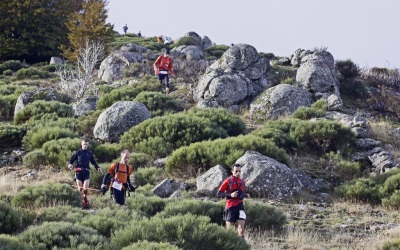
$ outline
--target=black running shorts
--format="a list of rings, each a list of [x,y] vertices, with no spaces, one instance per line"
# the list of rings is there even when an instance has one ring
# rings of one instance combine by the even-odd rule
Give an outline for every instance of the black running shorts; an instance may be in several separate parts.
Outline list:
[[[238,220],[244,220],[240,218],[239,217],[240,210],[244,210],[243,201],[236,206],[225,209],[223,215],[223,220],[227,221],[228,222],[235,222]]]

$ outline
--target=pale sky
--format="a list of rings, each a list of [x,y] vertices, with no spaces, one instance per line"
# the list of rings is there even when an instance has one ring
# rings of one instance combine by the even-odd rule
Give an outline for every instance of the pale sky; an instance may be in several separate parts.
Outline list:
[[[377,67],[400,68],[400,0],[241,0],[203,0],[199,1],[181,0],[109,0],[108,7],[108,20],[119,33],[123,33],[122,28],[127,23],[130,33],[136,33],[141,30],[143,36],[170,36],[173,40],[193,31],[202,36],[208,36],[213,43],[227,45],[241,43],[252,45],[260,52],[272,53],[278,56],[290,56],[297,48],[308,49],[326,47],[336,60],[350,59],[361,67]]]

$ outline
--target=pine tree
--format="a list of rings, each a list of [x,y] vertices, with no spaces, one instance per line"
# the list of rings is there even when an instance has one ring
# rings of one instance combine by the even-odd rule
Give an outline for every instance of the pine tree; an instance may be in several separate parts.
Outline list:
[[[50,59],[51,56],[56,56],[60,54],[59,46],[68,44],[68,31],[65,24],[67,21],[68,15],[80,9],[83,0],[34,0],[4,0],[0,2],[0,61],[12,59],[26,60],[28,62],[36,62]]]
[[[105,45],[107,50],[107,46],[113,39],[113,25],[106,23],[107,16],[107,9],[105,8],[107,4],[107,0],[85,0],[82,5],[82,10],[71,14],[68,19],[67,27],[69,31],[68,37],[70,42],[70,47],[62,47],[63,55],[68,59],[75,62],[78,54],[79,54],[80,48],[84,47],[87,40],[94,42],[99,42]]]

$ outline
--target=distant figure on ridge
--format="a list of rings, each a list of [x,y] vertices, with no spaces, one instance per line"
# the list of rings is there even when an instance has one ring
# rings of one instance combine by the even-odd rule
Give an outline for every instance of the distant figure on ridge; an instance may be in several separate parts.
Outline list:
[[[125,26],[124,25],[123,29],[125,36],[127,33],[128,27],[126,23]]]
[[[139,31],[137,35],[139,37],[137,38],[142,38],[141,31]]]

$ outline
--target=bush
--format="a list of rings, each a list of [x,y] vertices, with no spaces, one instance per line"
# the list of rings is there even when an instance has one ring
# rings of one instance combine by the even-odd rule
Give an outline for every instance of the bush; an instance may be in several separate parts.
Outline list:
[[[197,216],[190,214],[186,214],[181,216],[175,216],[167,218],[154,217],[148,220],[144,220],[130,224],[126,229],[117,231],[115,235],[111,240],[111,244],[117,248],[121,248],[129,245],[133,242],[145,240],[153,242],[173,242],[180,248],[195,250],[212,249],[222,249],[226,250],[249,249],[249,247],[243,239],[237,236],[237,233],[232,230],[227,230],[224,228],[215,224],[211,223],[209,217]]]
[[[84,220],[83,219],[89,215],[89,213],[82,212],[82,209],[80,208],[69,206],[55,206],[53,207],[46,207],[41,209],[40,212],[37,217],[37,222],[38,224],[42,224],[44,222],[69,222],[74,224]]]
[[[174,151],[172,155],[167,159],[166,173],[177,176],[191,176],[195,177],[199,172],[203,172],[216,165],[221,164],[225,166],[230,166],[247,151],[250,150],[257,151],[262,154],[271,157],[284,164],[289,165],[288,157],[284,150],[278,148],[273,142],[251,135],[246,136],[232,137],[230,138],[199,142],[191,144],[188,146],[182,147]]]
[[[378,187],[374,181],[370,179],[362,178],[351,182],[351,183],[338,187],[336,190],[339,195],[344,196],[347,200],[354,201],[360,201],[374,203],[376,204],[381,202],[381,199],[379,194]]]
[[[0,120],[12,120],[12,119],[14,115],[14,111],[17,100],[19,96],[15,94],[10,94],[12,95],[1,95],[0,98]]]
[[[95,111],[89,111],[85,116],[81,116],[78,118],[78,122],[76,128],[79,133],[84,135],[86,137],[94,137],[93,132],[94,128],[98,118],[102,111],[103,110],[99,110]]]
[[[31,168],[37,168],[41,166],[44,166],[48,164],[47,158],[45,152],[41,149],[37,149],[27,153],[23,158],[23,165],[28,167]]]
[[[383,184],[380,188],[380,192],[383,197],[389,197],[397,190],[399,190],[400,186],[400,173],[398,173],[387,178]]]
[[[221,108],[213,108],[201,109],[195,108],[188,111],[187,110],[187,114],[210,120],[211,122],[216,123],[218,127],[221,127],[227,131],[229,136],[236,136],[244,133],[246,128],[244,123],[239,116],[233,114],[229,111],[225,109]]]
[[[128,86],[120,88],[115,89],[100,98],[97,103],[97,110],[108,108],[113,104],[118,101],[131,101],[140,93],[144,91],[161,91],[162,87],[158,81],[156,77],[145,76],[138,82]]]
[[[344,80],[355,79],[355,78],[360,76],[360,70],[358,66],[353,62],[349,59],[348,60],[336,61],[336,71],[338,75],[338,79],[340,80]]]
[[[132,209],[143,212],[147,217],[151,217],[155,215],[157,213],[163,210],[168,202],[168,201],[157,196],[153,196],[147,197],[143,196],[142,194],[134,193],[132,198],[126,200],[126,204],[129,209]]]
[[[190,213],[194,215],[203,216],[208,216],[212,222],[221,225],[223,222],[223,216],[222,218],[224,208],[224,204],[221,202],[218,203],[210,201],[192,200],[177,200],[176,202],[172,202],[167,204],[164,210],[156,215],[161,217],[166,218],[178,215],[182,215]],[[247,206],[246,209],[247,212]]]
[[[0,124],[0,139],[2,146],[0,146],[0,148],[3,147],[17,147],[22,145],[22,141],[27,131],[27,130],[26,126],[20,126],[5,124]]]
[[[245,200],[245,205],[244,203],[246,214],[246,226],[258,230],[277,229],[281,228],[287,222],[287,218],[285,214],[280,210],[278,208],[266,205],[250,200]]]
[[[258,137],[269,140],[273,141],[275,145],[281,148],[283,148],[288,152],[293,152],[293,149],[297,148],[298,144],[295,139],[291,138],[289,134],[282,131],[282,130],[267,127],[265,128],[253,131],[251,134]]]
[[[110,162],[117,158],[122,150],[120,145],[116,144],[105,143],[98,146],[97,146],[93,152],[96,157],[96,161],[99,162]]]
[[[314,118],[319,118],[324,116],[327,110],[327,105],[325,101],[321,99],[320,100],[314,103],[311,107],[307,107],[303,106],[299,107],[292,115],[294,118],[304,120],[308,120]]]
[[[142,103],[148,108],[151,113],[152,117],[165,115],[168,114],[177,112],[179,109],[177,103],[173,97],[165,95],[159,92],[151,92],[145,91],[140,93],[139,93],[134,100],[138,102]]]
[[[206,57],[212,56],[216,58],[220,58],[223,54],[224,53],[229,49],[229,46],[225,45],[214,45],[204,50]]]
[[[57,248],[66,249],[106,249],[108,248],[105,237],[99,235],[97,231],[91,228],[67,222],[44,222],[43,224],[36,226],[32,226],[18,236],[19,240],[27,243],[35,249],[53,249]]]
[[[12,76],[13,72],[12,70],[5,70],[4,72],[3,70],[3,75],[8,76]]]
[[[387,208],[395,209],[399,209],[400,207],[400,192],[399,190],[395,190],[390,196],[389,198],[383,198],[382,201],[382,205]]]
[[[129,163],[129,165],[133,167],[134,170],[144,167],[146,167],[149,163],[149,157],[147,154],[141,153],[131,152]]]
[[[16,72],[16,75],[17,79],[21,80],[22,79],[37,79],[42,78],[40,79],[47,78],[48,78],[52,76],[53,75],[48,72],[43,71],[33,68],[22,68]]]
[[[33,250],[34,248],[23,242],[22,242],[16,237],[11,236],[7,235],[0,235],[0,249],[3,250],[17,249],[20,250]]]
[[[177,247],[168,243],[158,242],[150,242],[146,240],[142,241],[139,241],[128,246],[123,248],[122,250],[135,250],[139,249],[144,250],[177,250],[181,249]]]
[[[278,129],[290,135],[296,142],[299,145],[297,149],[299,149],[305,152],[310,152],[318,154],[326,153],[332,151],[343,151],[349,144],[354,143],[355,137],[349,128],[346,128],[337,122],[324,120],[310,121],[306,121],[294,119],[289,119],[285,120],[281,120],[270,122],[264,128],[273,128]]]
[[[21,213],[16,210],[8,204],[2,201],[0,201],[0,234],[11,234],[16,232],[21,226],[21,220],[20,222]]]
[[[227,132],[222,127],[217,127],[215,123],[210,122],[208,119],[204,119],[199,117],[181,114],[174,114],[169,116],[156,117],[151,119],[146,120],[139,124],[133,127],[121,137],[120,143],[123,148],[131,149],[136,148],[139,143],[148,140],[148,142],[152,138],[160,137],[164,141],[164,145],[172,145],[174,149],[183,146],[188,145],[194,142],[203,140],[227,137]],[[152,142],[144,145],[149,147],[144,149],[143,144],[140,144],[140,151],[155,157],[163,157],[167,156],[156,152],[162,147]]]
[[[153,137],[149,138],[137,143],[134,147],[137,151],[144,152],[148,155],[156,157],[164,157],[170,154],[174,149],[174,145],[164,140],[163,138],[156,136],[157,137]]]
[[[5,62],[1,64],[0,65],[0,74],[2,74],[5,70],[9,70],[16,71],[22,68],[26,67],[26,65],[20,61],[16,60],[10,60]]]
[[[97,211],[95,215],[89,215],[85,220],[81,220],[80,223],[81,225],[95,229],[97,232],[106,237],[111,237],[112,233],[118,231],[116,230],[122,229],[122,230],[128,226],[128,222],[133,219],[138,220],[142,219],[142,216],[138,215],[135,211],[131,211],[126,209],[122,209],[117,207],[111,208],[107,207]]]
[[[66,128],[62,128],[55,126],[35,126],[35,127],[28,131],[26,135],[23,139],[24,144],[28,150],[32,150],[41,148],[43,144],[49,141],[64,138],[74,138],[78,137],[78,134],[70,129]]]
[[[276,56],[272,53],[259,52],[259,56],[262,57],[264,57],[270,60],[275,59],[276,59]]]
[[[38,186],[30,186],[24,189],[18,193],[12,198],[11,203],[13,206],[27,208],[34,208],[51,206],[63,204],[65,205],[80,206],[81,202],[81,198],[79,192],[75,190],[67,184],[55,183],[49,183],[44,185]]]
[[[73,114],[73,110],[71,106],[67,104],[61,102],[55,101],[48,101],[38,100],[29,104],[15,115],[14,120],[15,124],[20,124],[24,123],[32,118],[40,119],[41,115],[55,113],[59,117],[71,117]]]
[[[395,239],[397,240],[385,241],[382,247],[382,250],[393,250],[400,249],[400,239]]]
[[[156,184],[161,180],[165,178],[166,177],[163,169],[155,167],[149,167],[145,168],[138,168],[137,172],[134,175],[134,181],[135,185],[139,186],[143,186],[147,184],[155,185]]]
[[[134,77],[139,77],[143,70],[142,69],[142,63],[138,62],[137,63],[133,63],[129,65],[129,68],[124,71],[124,76],[125,78]]]
[[[336,166],[333,169],[334,173],[338,175],[342,180],[347,181],[348,181],[360,176],[360,172],[361,172],[360,168],[360,164],[357,162],[353,162],[342,160],[338,162],[337,162]]]

